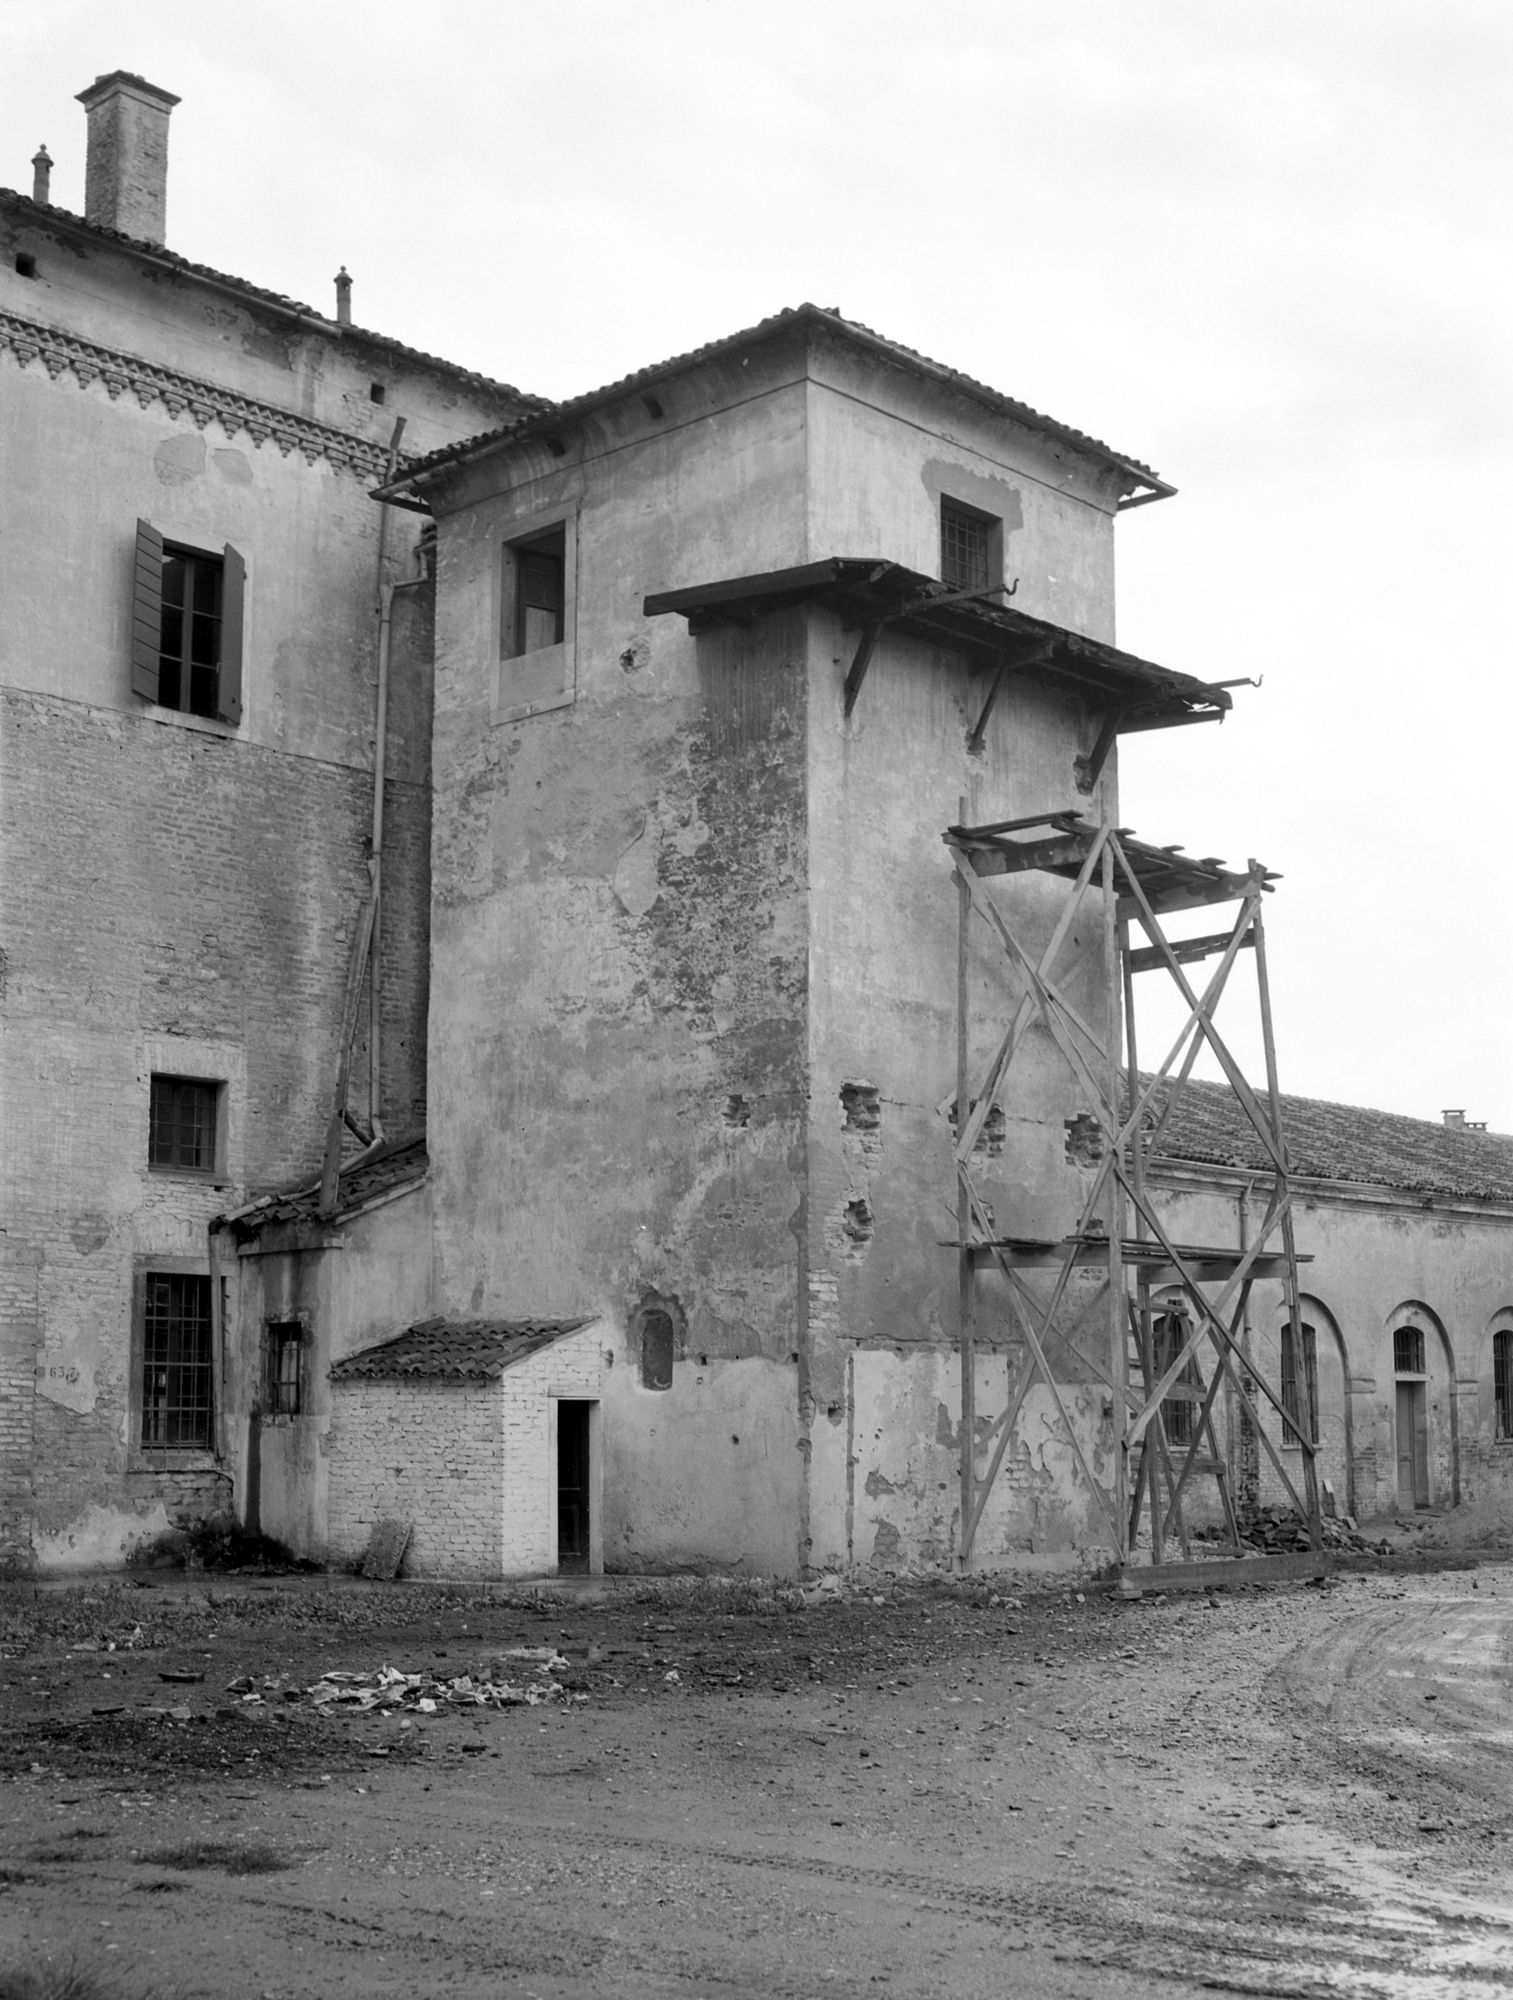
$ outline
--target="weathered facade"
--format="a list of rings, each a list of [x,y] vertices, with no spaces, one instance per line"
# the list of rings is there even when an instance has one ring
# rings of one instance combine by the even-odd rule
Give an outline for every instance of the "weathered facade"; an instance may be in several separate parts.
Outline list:
[[[83,93],[91,122],[86,219],[52,205],[45,158],[32,198],[0,193],[0,423],[6,446],[0,684],[0,918],[7,969],[0,1065],[6,1139],[0,1182],[0,1559],[61,1565],[108,1562],[165,1525],[232,1508],[245,1450],[246,1381],[262,1364],[225,1338],[235,1316],[236,1262],[211,1274],[206,1223],[256,1189],[296,1182],[318,1168],[351,931],[368,885],[373,815],[377,585],[416,576],[417,521],[383,518],[368,494],[388,466],[397,416],[419,450],[533,407],[529,398],[176,256],[162,247],[169,95],[119,74]],[[365,1066],[354,1106],[404,1134],[424,1122],[427,982],[430,586],[397,597],[389,710],[380,1088],[371,1106]]]
[[[958,897],[943,831],[1066,811],[1116,824],[1118,733],[1217,718],[1228,695],[1114,648],[1113,534],[1119,509],[1171,491],[1144,465],[831,313],[807,306],[572,402],[550,406],[349,325],[201,268],[162,250],[167,94],[119,75],[93,87],[88,217],[0,194],[0,397],[9,453],[0,753],[6,1149],[0,1246],[0,1562],[111,1563],[167,1525],[230,1513],[308,1556],[347,1562],[386,1514],[410,1518],[416,1571],[481,1575],[587,1567],[752,1569],[951,1560],[961,1546],[955,1136],[958,1074],[979,1075],[1020,992],[988,956],[958,959]],[[1349,1509],[1447,1504],[1501,1478],[1513,1419],[1513,1144],[1288,1100],[1322,1469]],[[983,1120],[972,1176],[1002,1228],[1056,1240],[1076,1225],[1095,1171],[1078,1084],[1037,1029]],[[1096,1542],[1099,1521],[1047,1384],[1031,1389],[975,1539],[979,1562]],[[1218,1092],[1194,1085],[1151,1184],[1186,1240],[1243,1244],[1261,1171]],[[1114,1015],[1101,919],[1077,922],[1056,975],[1069,1005],[1106,1041]],[[1106,1388],[1056,1338],[1049,1360],[1079,1448],[1106,1472],[1113,1430]],[[1017,932],[1038,949],[1068,906],[1066,882],[1026,872],[1002,889]],[[1012,1323],[978,1325],[978,1410],[993,1411],[1018,1360]],[[352,1059],[346,1171],[319,1185],[343,1052]],[[1222,1445],[1240,1489],[1273,1491],[1242,1424],[1221,1404]],[[381,845],[377,1007],[353,984]],[[1258,1365],[1279,1369],[1277,1295],[1258,1284],[1247,1330]],[[974,1029],[958,1049],[958,980]]]

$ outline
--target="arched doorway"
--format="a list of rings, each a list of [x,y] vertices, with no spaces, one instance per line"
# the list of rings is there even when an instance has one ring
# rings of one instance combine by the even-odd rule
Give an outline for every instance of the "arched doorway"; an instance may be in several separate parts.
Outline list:
[[[1391,1345],[1393,1389],[1392,1419],[1394,1476],[1393,1501],[1397,1511],[1407,1513],[1459,1502],[1459,1445],[1453,1349],[1441,1320],[1421,1301],[1407,1301],[1390,1316],[1387,1330]]]

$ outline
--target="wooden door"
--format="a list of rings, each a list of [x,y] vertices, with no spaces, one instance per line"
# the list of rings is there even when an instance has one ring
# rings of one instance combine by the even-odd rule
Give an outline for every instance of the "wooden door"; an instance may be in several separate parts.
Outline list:
[[[1406,1511],[1429,1506],[1428,1438],[1426,1385],[1422,1382],[1399,1382],[1396,1386],[1397,1499],[1399,1508]]]

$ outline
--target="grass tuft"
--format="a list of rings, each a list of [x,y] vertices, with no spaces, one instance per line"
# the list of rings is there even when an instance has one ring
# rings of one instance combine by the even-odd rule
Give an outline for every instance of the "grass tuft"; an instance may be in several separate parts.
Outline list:
[[[183,1870],[216,1869],[235,1875],[265,1874],[293,1867],[295,1863],[285,1852],[267,1844],[238,1844],[210,1841],[191,1841],[175,1847],[160,1849],[142,1857],[144,1863]]]

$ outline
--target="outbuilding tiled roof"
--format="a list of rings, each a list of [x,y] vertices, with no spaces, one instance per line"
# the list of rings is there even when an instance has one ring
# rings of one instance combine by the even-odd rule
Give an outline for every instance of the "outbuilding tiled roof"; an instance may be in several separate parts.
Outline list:
[[[1356,1106],[1286,1095],[1282,1097],[1282,1126],[1293,1174],[1308,1178],[1388,1188],[1421,1196],[1513,1201],[1513,1138]],[[1188,1082],[1160,1146],[1160,1158],[1266,1172],[1270,1163],[1258,1136],[1228,1085]]]
[[[252,301],[307,320],[334,339],[354,339],[483,390],[506,395],[538,408],[548,407],[544,399],[398,341],[373,330],[338,322],[297,300],[189,260],[163,246],[132,237],[123,232],[98,224],[56,205],[36,202],[13,189],[0,188],[0,206],[12,210],[22,221],[30,218],[120,247],[180,273],[235,292]]]
[[[781,311],[748,328],[634,372],[614,382],[513,421],[497,429],[442,448],[409,464],[399,486],[416,474],[455,459],[467,458],[504,441],[514,442],[551,429],[587,409],[618,398],[699,363],[805,326],[827,328],[910,370],[953,387],[1021,423],[1127,471],[1136,483],[1164,495],[1175,491],[1147,466],[1003,393],[840,314],[837,310],[806,303]]]
[[[497,1379],[511,1366],[592,1322],[588,1317],[559,1320],[537,1319],[452,1319],[438,1315],[412,1325],[397,1337],[360,1351],[334,1364],[330,1371],[332,1381],[416,1378],[447,1379]]]
[[[383,1195],[422,1181],[428,1170],[427,1142],[423,1136],[393,1141],[341,1172],[333,1220],[363,1207]],[[251,1203],[226,1219],[244,1241],[264,1228],[282,1223],[319,1221],[319,1182],[299,1189],[269,1194]]]

